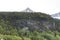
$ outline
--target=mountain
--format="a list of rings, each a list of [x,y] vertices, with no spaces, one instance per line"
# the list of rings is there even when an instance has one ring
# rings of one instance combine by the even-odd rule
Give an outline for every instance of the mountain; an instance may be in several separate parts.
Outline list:
[[[54,19],[49,15],[45,14],[46,13],[36,12],[0,12],[0,39],[3,40],[60,40],[60,20]]]
[[[24,10],[20,12],[32,12],[34,11],[29,8],[27,8]]]
[[[48,30],[55,30],[55,27],[57,27],[58,26],[57,30],[58,29],[58,31],[60,31],[58,24],[57,26],[55,26],[55,22],[53,18],[51,16],[44,13],[36,12],[34,14],[32,11],[30,14],[29,12],[0,12],[0,20],[1,22],[0,23],[2,23],[3,22],[3,24],[5,24],[4,26],[6,26],[5,28],[8,27],[8,29],[7,30],[9,30],[10,28],[9,26],[11,26],[12,28],[16,28],[18,31],[19,29],[23,29],[25,28],[28,29],[29,31],[33,31],[34,30],[44,31],[48,29]],[[7,21],[8,21],[8,22]],[[5,22],[5,23],[4,23]],[[7,23],[6,22],[7,22]],[[6,23],[6,24],[5,23]],[[57,23],[56,23],[57,24]],[[2,26],[2,25],[1,26]],[[7,26],[6,25],[7,25]],[[13,26],[13,27],[12,26]]]
[[[53,18],[60,19],[60,11],[59,13],[53,14],[51,15]]]

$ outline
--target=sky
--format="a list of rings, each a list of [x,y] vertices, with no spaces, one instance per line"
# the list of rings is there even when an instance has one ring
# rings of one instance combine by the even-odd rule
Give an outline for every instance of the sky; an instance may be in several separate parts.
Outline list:
[[[11,11],[18,11],[19,12],[27,8],[28,7],[34,11],[37,12],[42,12],[48,14],[54,14],[60,12],[60,0],[0,0],[0,11],[8,11],[6,12]]]

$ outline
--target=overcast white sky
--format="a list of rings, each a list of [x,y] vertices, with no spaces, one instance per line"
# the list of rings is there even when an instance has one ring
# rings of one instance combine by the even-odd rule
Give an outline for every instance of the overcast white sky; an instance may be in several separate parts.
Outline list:
[[[47,13],[48,14],[52,14],[60,12],[60,0],[0,0],[0,11],[21,11],[27,8],[28,7],[34,11]]]

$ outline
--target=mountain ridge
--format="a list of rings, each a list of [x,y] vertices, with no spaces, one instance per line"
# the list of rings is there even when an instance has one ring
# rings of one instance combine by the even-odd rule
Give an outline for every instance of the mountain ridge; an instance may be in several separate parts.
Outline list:
[[[0,39],[3,40],[60,40],[60,20],[56,19],[54,19],[50,16],[52,15],[48,15],[44,13],[38,12],[30,12],[32,13],[28,12],[0,12]]]
[[[43,13],[35,12],[35,13],[29,13],[29,12],[5,12],[4,13],[2,12],[0,14],[1,17],[0,17],[0,20],[2,18],[3,20],[8,20],[10,22],[10,25],[15,26],[17,29],[24,28],[24,27],[28,27],[29,28],[29,30],[37,29],[37,30],[46,30],[46,28],[52,30],[54,29],[55,30],[55,26],[54,23],[55,23],[53,19],[51,16]],[[53,29],[52,28],[51,26],[53,26]],[[32,28],[31,28],[32,25]],[[48,26],[46,27],[46,26]],[[52,22],[51,22],[52,21]],[[33,24],[33,25],[32,24]],[[48,28],[47,28],[48,27]]]

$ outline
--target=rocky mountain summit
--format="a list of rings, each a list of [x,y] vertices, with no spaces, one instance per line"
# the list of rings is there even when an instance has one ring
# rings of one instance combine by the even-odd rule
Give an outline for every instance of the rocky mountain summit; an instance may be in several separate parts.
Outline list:
[[[26,9],[21,12],[35,12],[29,8],[26,8]]]

